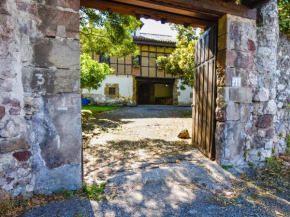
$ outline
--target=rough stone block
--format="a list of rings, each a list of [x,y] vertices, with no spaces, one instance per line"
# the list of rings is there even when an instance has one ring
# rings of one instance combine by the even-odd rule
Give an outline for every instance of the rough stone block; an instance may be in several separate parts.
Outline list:
[[[236,76],[236,68],[231,68],[227,67],[226,69],[225,76],[225,86],[229,86],[228,87],[232,86],[232,78]]]
[[[269,89],[265,88],[260,88],[259,90],[255,92],[254,96],[253,100],[254,98],[254,101],[261,102],[268,101],[269,99],[269,94],[270,96]]]
[[[275,88],[272,88],[270,91],[270,99],[276,99],[276,97],[277,93]]]
[[[246,122],[250,120],[251,118],[251,109],[249,105],[241,105],[240,108],[240,119],[242,122]]]
[[[39,38],[34,45],[34,58],[33,63],[38,66],[47,68],[50,67],[55,67],[61,69],[69,69],[76,70],[80,68],[80,59],[79,42],[75,40],[68,39],[50,38]]]
[[[219,129],[220,142],[221,141],[223,141],[224,151],[223,158],[229,162],[233,165],[237,165],[240,160],[241,157],[243,157],[243,152],[245,145],[245,136],[244,130],[245,128],[243,123],[235,122],[230,122],[225,124],[222,129]]]
[[[264,114],[274,114],[272,115],[276,114],[277,110],[277,106],[275,100],[269,100],[265,109],[264,110]]]
[[[36,4],[34,3],[30,3],[19,1],[16,2],[17,8],[19,11],[23,11],[33,14],[37,13],[36,12]]]
[[[2,105],[8,105],[9,104],[13,106],[14,107],[20,107],[20,101],[15,98],[11,99],[7,97],[4,98],[2,103],[4,104]]]
[[[229,101],[226,109],[226,119],[229,121],[235,121],[240,119],[240,115],[239,108],[235,103],[230,101],[230,103]]]
[[[9,114],[12,115],[19,115],[21,110],[20,108],[12,108],[9,110]]]
[[[72,93],[72,92],[76,93],[80,93],[80,71],[78,70],[66,70],[58,69],[55,74],[54,89],[54,93]]]
[[[16,152],[13,154],[14,158],[15,158],[19,161],[25,161],[29,160],[31,156],[31,152],[29,151],[23,151],[21,152]]]
[[[7,153],[20,149],[25,149],[29,148],[29,146],[25,138],[19,137],[15,138],[3,140],[0,140],[0,154],[4,154]]]
[[[218,87],[217,90],[217,101],[220,102],[225,102],[229,101],[229,88],[227,87]]]
[[[66,27],[61,25],[60,25],[58,26],[57,27],[57,36],[65,38],[66,36]]]
[[[78,39],[79,37],[79,14],[78,12],[79,8],[76,10],[70,8],[70,4],[74,7],[80,1],[57,1],[59,5],[60,6],[53,7],[49,7],[46,5],[38,5],[37,11],[38,9],[39,19],[42,21],[38,27],[41,32],[48,36],[53,36],[53,37],[57,36],[57,30],[58,26],[65,26],[66,28],[66,36],[69,38]],[[57,0],[53,0],[54,2]],[[62,8],[65,6],[66,8]],[[62,3],[67,2],[64,4]]]
[[[54,6],[60,10],[64,11],[69,10],[74,10],[75,12],[79,12],[78,11],[80,7],[80,1],[71,1],[65,0],[61,1],[57,0],[49,0],[49,4],[48,2],[47,4]]]
[[[264,107],[264,103],[255,103],[253,109],[253,114],[256,115],[263,115],[264,114],[263,111]]]
[[[82,184],[82,168],[81,164],[77,164],[79,165],[64,165],[64,166],[49,170],[50,169],[43,168],[36,174],[35,181],[35,193],[46,194],[50,194],[53,192],[63,190],[78,190],[81,188]]]
[[[229,100],[234,102],[241,103],[252,103],[252,88],[242,87],[233,87],[229,88]]]
[[[271,115],[261,115],[263,116],[259,116],[257,121],[256,122],[255,126],[258,128],[267,128],[271,126],[272,126],[273,122],[273,116]]]
[[[237,54],[235,50],[231,50],[226,49],[219,51],[217,55],[217,60],[219,65],[223,67],[235,67],[235,63],[237,56]]]
[[[227,49],[227,34],[225,34],[218,37],[218,51],[225,49]]]
[[[268,139],[273,139],[275,133],[275,129],[273,128],[269,128],[271,129],[267,129],[265,133],[265,138]]]
[[[34,92],[53,93],[80,92],[80,70],[72,70],[45,68],[39,68],[25,67],[22,71],[23,76],[22,77],[24,89],[27,92]]]
[[[5,125],[0,131],[0,137],[7,138],[11,138],[19,136],[21,122],[19,117],[11,118],[14,116],[9,116],[12,117],[8,120],[7,121]]]
[[[219,19],[218,24],[218,36],[219,36],[223,35],[227,33],[228,29],[227,16],[229,15],[224,15],[223,17]]]
[[[249,39],[247,40],[248,50],[251,52],[255,52],[256,50],[256,46],[254,41]]]
[[[54,95],[44,95],[44,101],[46,113],[46,120],[42,124],[38,126],[39,130],[38,134],[41,141],[39,145],[41,150],[41,155],[43,159],[46,163],[46,167],[50,169],[56,168],[66,164],[81,164],[81,117],[80,94],[60,94]]]
[[[221,122],[225,122],[227,120],[226,117],[226,106],[222,107],[217,107],[216,110],[216,120]]]

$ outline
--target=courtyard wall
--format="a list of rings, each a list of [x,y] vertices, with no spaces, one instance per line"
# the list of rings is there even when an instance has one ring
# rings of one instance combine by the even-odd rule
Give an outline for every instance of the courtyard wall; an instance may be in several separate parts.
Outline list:
[[[101,105],[136,105],[136,100],[134,100],[133,95],[134,97],[133,84],[133,76],[127,75],[107,75],[105,79],[105,80],[102,81],[101,86],[97,90],[93,90],[89,91],[85,89],[82,90],[82,93],[83,97],[92,99],[94,102],[94,104]],[[115,89],[115,94],[111,94],[109,93],[109,89],[110,87]]]
[[[79,80],[80,76],[79,47],[79,1],[61,1],[1,0],[0,5],[0,188],[11,192],[12,196],[23,195],[29,195],[33,193],[49,193],[63,189],[79,189],[81,185],[82,164],[81,159],[81,112]]]

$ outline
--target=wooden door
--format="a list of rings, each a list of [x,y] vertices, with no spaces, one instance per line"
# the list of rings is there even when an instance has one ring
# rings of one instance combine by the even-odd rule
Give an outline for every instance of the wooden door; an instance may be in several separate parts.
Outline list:
[[[215,111],[216,89],[215,76],[216,64],[217,40],[217,24],[206,31],[198,40],[196,44],[195,51],[195,76],[193,90],[193,105],[192,103],[193,111],[193,124],[192,141],[198,148],[201,152],[211,159],[215,160],[215,145],[214,141],[215,120]]]
[[[150,102],[150,89],[149,85],[148,85],[144,83],[140,85],[138,89],[138,104],[149,104]]]

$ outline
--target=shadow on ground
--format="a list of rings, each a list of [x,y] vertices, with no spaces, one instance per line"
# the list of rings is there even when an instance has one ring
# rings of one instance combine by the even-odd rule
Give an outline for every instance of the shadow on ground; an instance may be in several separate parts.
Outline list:
[[[76,197],[66,201],[51,203],[28,212],[22,216],[30,217],[39,216],[50,217],[69,216],[67,217],[102,216],[130,217],[149,216],[175,217],[198,216],[210,217],[221,216],[241,217],[248,216],[289,216],[290,210],[290,202],[261,190],[258,186],[235,177],[212,161],[205,157],[186,140],[177,139],[178,132],[185,127],[190,131],[191,124],[190,113],[191,108],[167,106],[141,106],[135,108],[131,108],[105,113],[100,116],[101,121],[100,125],[108,130],[93,138],[84,151],[84,169],[85,179],[87,183],[106,182],[104,201],[100,202],[85,200]]]
[[[61,216],[118,216],[122,217],[131,216],[135,217],[142,216],[204,216],[208,217],[217,216],[280,216],[276,213],[289,217],[290,210],[290,206],[289,202],[271,195],[263,194],[257,190],[256,186],[246,187],[247,183],[238,183],[242,186],[233,185],[232,182],[240,182],[232,177],[227,171],[223,170],[214,163],[200,160],[194,161],[188,161],[184,160],[179,163],[173,163],[140,171],[125,172],[117,174],[108,179],[106,189],[106,195],[107,201],[97,202],[75,198],[65,201],[48,204],[45,206],[36,208],[22,216],[40,216],[48,217]],[[255,198],[254,195],[260,195]]]

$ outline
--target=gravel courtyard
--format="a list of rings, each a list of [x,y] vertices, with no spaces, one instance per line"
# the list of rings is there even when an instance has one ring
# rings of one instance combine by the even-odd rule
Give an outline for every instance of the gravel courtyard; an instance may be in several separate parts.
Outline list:
[[[98,126],[85,142],[83,155],[84,165],[84,182],[89,183],[106,183],[104,201],[99,202],[81,199],[77,197],[67,200],[48,204],[37,208],[23,215],[28,217],[41,216],[51,217],[56,216],[82,217],[87,216],[114,216],[121,217],[130,216],[134,217],[143,216],[177,216],[204,216],[208,217],[217,216],[290,216],[290,202],[281,198],[263,191],[258,187],[248,182],[244,182],[205,157],[191,145],[191,139],[179,139],[176,135],[185,128],[191,133],[191,107],[159,106],[138,106],[104,113],[100,114]]]
[[[179,160],[182,160],[192,154],[197,152],[191,144],[191,139],[179,139],[176,135],[185,128],[191,133],[191,108],[187,107],[159,106],[140,106],[135,108],[126,108],[121,110],[108,112],[101,115],[99,120],[100,134],[95,135],[85,147],[84,152],[84,174],[86,182],[101,182],[107,179],[112,175],[122,171],[128,171],[145,168],[164,163],[174,163]]]

